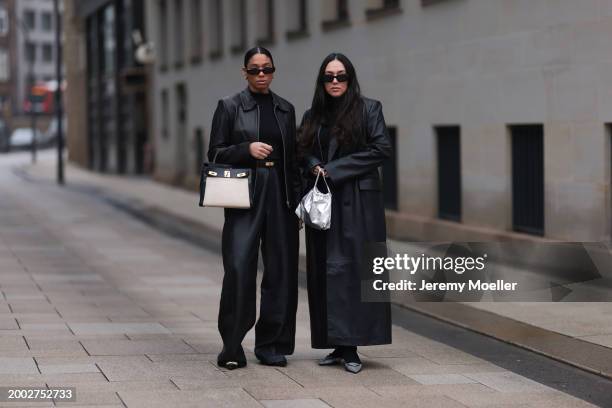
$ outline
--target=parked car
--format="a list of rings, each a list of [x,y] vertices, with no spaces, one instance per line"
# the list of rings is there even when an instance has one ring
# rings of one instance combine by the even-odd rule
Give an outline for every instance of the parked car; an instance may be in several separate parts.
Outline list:
[[[22,149],[30,148],[32,144],[33,140],[33,133],[31,128],[16,128],[12,133],[10,139],[10,148],[15,150]],[[37,130],[36,133],[36,139],[37,145],[42,145],[43,140],[42,133]]]

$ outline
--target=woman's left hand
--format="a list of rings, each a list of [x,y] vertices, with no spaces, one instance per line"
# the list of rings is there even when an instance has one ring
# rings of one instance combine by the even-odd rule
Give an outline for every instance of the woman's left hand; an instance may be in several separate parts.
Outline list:
[[[317,175],[321,172],[324,177],[327,177],[327,172],[324,168],[319,165],[316,165],[312,170],[312,174],[316,176]]]

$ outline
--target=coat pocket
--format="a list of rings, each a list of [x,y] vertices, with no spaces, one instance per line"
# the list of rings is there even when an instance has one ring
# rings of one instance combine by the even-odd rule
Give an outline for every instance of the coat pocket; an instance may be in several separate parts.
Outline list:
[[[378,177],[366,177],[368,178],[359,179],[358,181],[359,189],[362,190],[373,190],[377,191],[381,190],[381,185],[380,181]]]

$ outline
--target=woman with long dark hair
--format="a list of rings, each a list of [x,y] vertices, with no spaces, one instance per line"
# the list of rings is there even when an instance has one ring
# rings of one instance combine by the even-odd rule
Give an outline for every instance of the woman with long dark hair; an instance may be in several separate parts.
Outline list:
[[[308,294],[313,348],[334,349],[332,353],[319,361],[320,365],[344,364],[346,370],[356,374],[363,368],[357,352],[357,346],[391,344],[391,320],[389,302],[372,303],[362,302],[360,270],[363,254],[367,244],[386,243],[385,215],[378,169],[390,155],[391,148],[380,101],[362,97],[354,66],[347,57],[339,53],[332,53],[325,58],[320,67],[311,108],[304,115],[299,131],[298,144],[300,161],[304,174],[308,175],[310,188],[319,172],[329,180],[332,197],[331,225],[329,230],[321,231],[307,227],[306,232]]]
[[[218,365],[230,369],[246,366],[246,358],[241,342],[255,323],[256,313],[256,280],[259,248],[261,243],[264,270],[261,291],[260,315],[255,328],[255,356],[265,365],[286,366],[285,356],[294,352],[297,300],[298,219],[293,212],[297,204],[301,190],[298,169],[295,157],[295,111],[291,104],[271,91],[270,87],[275,69],[271,53],[263,47],[255,47],[246,52],[242,71],[248,86],[243,90],[219,101],[212,121],[208,159],[213,162],[254,169],[252,206],[248,209],[225,209],[225,220],[222,236],[222,250],[224,274],[219,313],[218,325],[224,347],[218,358]]]

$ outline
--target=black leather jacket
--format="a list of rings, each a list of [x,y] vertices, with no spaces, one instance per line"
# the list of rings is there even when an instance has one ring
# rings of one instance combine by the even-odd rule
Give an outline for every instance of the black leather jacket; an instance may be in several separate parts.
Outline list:
[[[339,146],[336,138],[331,137],[328,148],[328,162],[325,163],[317,146],[321,144],[319,137],[321,128],[318,129],[313,147],[310,152],[303,157],[301,164],[304,174],[310,177],[311,183],[306,184],[309,189],[314,178],[311,171],[315,166],[320,165],[327,171],[328,179],[337,186],[357,177],[360,188],[370,188],[380,189],[381,185],[378,168],[392,154],[392,147],[384,119],[381,102],[367,97],[362,97],[363,104],[362,127],[364,133],[362,137],[362,146]],[[301,127],[310,116],[310,109],[304,113]]]
[[[240,92],[219,100],[212,122],[208,155],[209,162],[228,164],[239,167],[255,167],[257,160],[250,155],[249,148],[250,143],[259,141],[259,107],[247,88]],[[274,112],[283,140],[283,167],[285,186],[286,204],[289,209],[294,209],[301,198],[301,183],[296,158],[296,126],[295,111],[293,105],[284,99],[271,92],[274,106]]]

